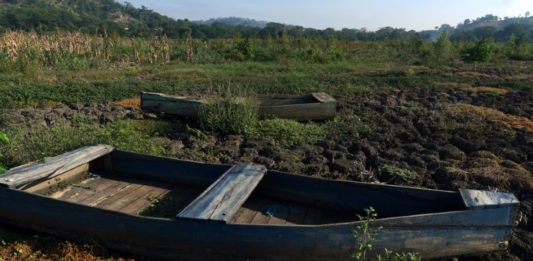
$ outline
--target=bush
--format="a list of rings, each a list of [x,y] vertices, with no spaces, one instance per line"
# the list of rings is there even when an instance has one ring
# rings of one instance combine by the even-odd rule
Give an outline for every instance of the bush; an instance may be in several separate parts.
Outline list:
[[[324,132],[321,127],[313,123],[303,124],[295,121],[282,119],[268,119],[270,120],[259,121],[253,126],[246,128],[245,136],[249,138],[264,140],[276,146],[287,147],[306,143],[311,144],[315,143],[320,140],[324,139]]]
[[[258,119],[258,105],[251,99],[245,97],[251,96],[246,94],[246,90],[231,87],[232,86],[220,86],[215,90],[210,90],[208,91],[210,98],[206,103],[202,105],[199,111],[198,120],[201,128],[205,131],[214,132],[222,134],[244,134],[246,127],[254,126]]]
[[[487,62],[491,60],[493,54],[494,44],[490,41],[487,39],[483,39],[479,41],[473,46],[468,48],[463,51],[463,61],[472,63],[473,62]]]

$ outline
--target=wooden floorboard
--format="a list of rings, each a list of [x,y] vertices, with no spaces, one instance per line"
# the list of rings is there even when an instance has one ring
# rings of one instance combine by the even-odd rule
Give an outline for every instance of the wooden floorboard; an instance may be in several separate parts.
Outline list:
[[[135,215],[139,215],[149,207],[157,207],[157,202],[171,201],[171,205],[167,203],[166,207],[171,206],[171,213],[175,207],[177,213],[201,194],[204,189],[195,187],[173,185],[137,180],[118,180],[101,177],[91,177],[62,191],[54,193],[50,197],[62,200]],[[312,225],[334,223],[357,219],[345,214],[325,211],[312,207],[300,204],[287,202],[281,202],[275,199],[252,195],[237,211],[230,222],[238,224],[301,225]]]
[[[100,202],[104,200],[109,197],[110,197],[119,192],[125,187],[131,184],[130,183],[121,181],[119,181],[111,180],[109,181],[113,184],[102,190],[96,190],[93,194],[88,197],[85,198],[78,201],[78,203],[93,206],[97,205]]]
[[[75,194],[68,198],[62,199],[64,200],[78,203],[87,198],[95,194],[96,192],[108,189],[110,187],[115,185],[116,183],[114,181],[106,179],[98,178],[96,178],[95,181],[88,184],[82,184],[81,186],[77,186],[82,190],[79,193]]]
[[[73,185],[62,191],[59,191],[52,194],[49,196],[52,198],[63,200],[68,200],[82,193],[90,188],[94,183],[98,183],[99,179],[95,178],[91,178],[77,184]]]
[[[137,215],[145,209],[151,204],[152,204],[154,199],[162,197],[171,191],[164,188],[153,187],[146,193],[140,196],[129,204],[118,210],[118,211],[129,214]]]
[[[254,210],[253,208],[257,207],[258,208],[257,204],[253,205],[249,203],[248,203],[241,207],[241,212],[236,215],[233,220],[232,223],[246,224],[250,224],[255,216],[256,214],[257,216],[258,211]]]
[[[125,187],[120,191],[112,196],[109,197],[95,205],[97,207],[105,209],[110,209],[123,206],[130,201],[129,196],[131,194],[142,187],[142,184],[138,184],[132,183],[134,184],[130,184]]]
[[[357,219],[345,213],[329,212],[316,208],[300,204],[287,202],[280,202],[276,200],[258,197],[251,197],[239,210],[235,216],[231,221],[231,223],[242,224],[258,224],[281,225],[312,225],[327,224],[352,221]]]

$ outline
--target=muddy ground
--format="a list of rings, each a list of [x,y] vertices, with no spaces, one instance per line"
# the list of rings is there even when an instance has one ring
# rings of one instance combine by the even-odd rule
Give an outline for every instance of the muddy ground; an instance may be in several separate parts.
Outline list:
[[[385,93],[366,93],[337,97],[340,101],[339,114],[346,116],[356,114],[361,122],[339,125],[327,132],[327,139],[316,144],[305,144],[289,148],[279,148],[259,140],[248,140],[240,136],[197,135],[185,126],[195,126],[189,121],[141,113],[135,106],[101,105],[58,105],[53,108],[41,109],[28,108],[11,111],[6,122],[17,122],[24,121],[42,125],[49,125],[59,121],[71,121],[75,115],[85,114],[95,122],[102,123],[128,118],[143,119],[159,117],[175,121],[175,134],[169,137],[169,149],[174,157],[216,163],[253,162],[263,164],[272,169],[325,178],[385,183],[451,190],[465,188],[506,191],[513,192],[521,201],[520,212],[509,253],[499,253],[481,256],[463,257],[459,260],[533,260],[533,92],[521,91],[510,91],[504,94],[486,93],[454,88],[423,88]],[[54,239],[53,244],[75,256],[77,249],[91,253],[91,258],[104,257],[117,258],[122,255],[91,246],[71,244]],[[398,176],[384,167],[391,165],[411,170],[418,175]],[[24,253],[15,254],[17,246],[11,245],[3,250],[2,257],[24,258]],[[47,246],[32,244],[31,249],[46,252]]]

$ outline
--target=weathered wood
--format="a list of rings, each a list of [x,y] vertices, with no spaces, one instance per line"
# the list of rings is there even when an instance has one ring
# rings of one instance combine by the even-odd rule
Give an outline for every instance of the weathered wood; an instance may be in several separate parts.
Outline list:
[[[352,233],[353,228],[357,226],[358,222],[321,226],[286,226],[240,225],[184,219],[157,219],[127,215],[116,212],[54,200],[1,187],[0,192],[0,206],[10,206],[9,211],[0,211],[0,219],[4,222],[76,239],[96,240],[106,246],[129,252],[165,259],[210,260],[244,259],[281,260],[350,260],[355,242]],[[441,222],[431,226],[423,226],[416,222],[411,224],[410,220],[416,217],[402,217],[389,219],[387,224],[376,224],[384,227],[373,244],[375,250],[388,249],[400,252],[418,252],[425,258],[453,256],[475,253],[505,250],[505,242],[511,239],[511,226],[463,225],[455,223],[458,214],[467,218],[472,209],[456,212],[442,213]],[[493,219],[500,219],[505,214],[495,209],[478,210]]]
[[[87,163],[95,159],[103,156],[113,151],[113,147],[105,145],[97,145],[95,146],[89,146],[48,159],[43,163],[37,163],[12,169],[6,172],[0,179],[0,184],[9,187],[17,187],[42,179],[48,179],[53,178],[65,172]]]
[[[265,167],[261,165],[239,164],[233,167],[229,170],[219,179],[214,183],[195,200],[182,211],[177,216],[183,218],[205,219],[229,221],[250,195],[255,188],[259,183],[266,171]]]
[[[163,187],[180,196],[193,187],[198,188],[214,187],[216,182],[221,181],[231,167],[205,164],[119,152],[112,152],[111,159],[113,176],[101,174],[108,183],[89,178],[86,184],[90,188],[86,190],[96,197],[89,199],[85,193],[76,200],[75,204],[12,188],[0,187],[0,221],[10,224],[55,234],[72,239],[95,240],[105,246],[132,253],[150,256],[156,259],[201,260],[350,260],[356,244],[352,231],[361,222],[354,222],[356,213],[364,207],[372,206],[377,209],[379,219],[371,224],[382,228],[373,244],[375,251],[386,249],[398,252],[417,252],[424,258],[447,257],[502,250],[506,249],[511,238],[517,201],[510,197],[505,200],[479,200],[488,208],[465,208],[476,204],[463,202],[465,193],[430,190],[385,185],[323,180],[277,172],[268,172],[233,220],[256,224],[236,224],[186,218],[166,219],[130,215],[118,212],[115,208],[123,204],[127,205],[120,209],[127,213],[136,213],[136,207],[147,202],[133,199],[147,197],[148,191],[138,191],[147,184],[156,184],[164,183]],[[292,212],[286,218],[291,224],[280,225],[268,215],[264,215],[273,203],[305,210],[305,214]],[[116,198],[119,204],[109,198],[132,183],[145,185]],[[106,205],[111,211],[86,205],[100,202],[108,198]],[[104,160],[91,161],[91,171]],[[70,199],[76,197],[76,192],[68,190],[63,196],[71,192]],[[368,254],[371,258],[379,253],[370,250]],[[242,203],[232,204],[237,209]]]
[[[504,205],[515,205],[520,204],[518,200],[514,195],[510,193],[496,192],[475,190],[463,189],[458,189],[461,195],[466,207],[469,209],[488,208],[492,207],[496,207]]]
[[[139,196],[139,197],[128,205],[123,207],[124,208],[119,209],[119,211],[125,213],[135,215],[139,214],[141,212],[151,204],[153,199],[162,197],[166,195],[166,194],[170,192],[171,191],[163,188],[153,187],[152,190],[151,190],[144,194]]]
[[[296,120],[300,121],[317,120],[324,120],[334,117],[336,113],[337,101],[331,96],[325,93],[313,93],[308,95],[297,97],[262,97],[252,99],[259,105],[259,112],[260,116],[267,117],[273,116],[279,118]],[[184,117],[194,118],[198,116],[198,113],[202,105],[208,103],[204,100],[180,96],[175,96],[156,93],[152,93],[144,92],[141,98],[141,109],[149,111],[178,115]]]
[[[282,201],[289,201],[331,211],[338,211],[350,213],[363,213],[364,209],[373,206],[381,217],[388,217],[441,212],[465,208],[460,195],[456,192],[378,184],[328,180],[274,171],[269,171],[255,190],[256,194]],[[121,151],[117,151],[111,154],[114,172],[125,175],[173,184],[185,184],[193,186],[210,186],[232,166],[226,165],[207,164],[181,160],[151,156]]]
[[[183,117],[188,117],[193,118],[197,117],[201,106],[206,102],[202,100],[196,100],[185,97],[180,96],[168,95],[157,93],[143,92],[141,98],[141,107],[143,110],[155,112],[160,112],[179,115]]]
[[[301,97],[301,101],[292,103],[288,102],[284,104],[279,102],[271,105],[265,102],[259,106],[259,114],[265,117],[269,117],[273,116],[278,118],[295,120],[299,121],[320,120],[324,120],[332,118],[335,116],[337,108],[337,101],[329,95],[324,93],[313,93],[313,94]]]
[[[107,180],[104,182],[110,185],[105,187],[105,189],[93,191],[87,195],[78,199],[76,202],[81,204],[85,204],[91,206],[96,206],[100,202],[114,195],[122,190],[131,184],[123,181]]]
[[[44,194],[58,190],[73,183],[78,182],[86,178],[89,170],[89,164],[83,164],[51,179],[48,179],[44,181],[38,181],[31,184],[26,185],[23,190],[27,192],[34,193]]]

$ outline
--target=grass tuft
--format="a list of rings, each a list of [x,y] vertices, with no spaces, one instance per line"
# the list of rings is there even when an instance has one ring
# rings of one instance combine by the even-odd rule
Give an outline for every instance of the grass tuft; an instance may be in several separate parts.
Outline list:
[[[305,124],[290,120],[280,119],[270,119],[268,120],[258,121],[256,124],[246,129],[245,136],[253,139],[264,140],[276,146],[287,147],[303,144],[313,144],[325,138],[324,130],[320,126],[310,123]]]

